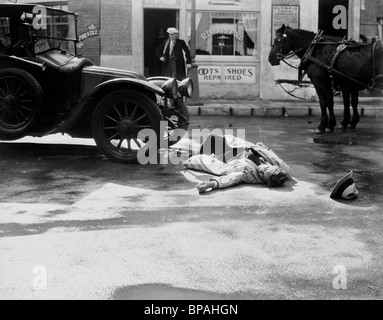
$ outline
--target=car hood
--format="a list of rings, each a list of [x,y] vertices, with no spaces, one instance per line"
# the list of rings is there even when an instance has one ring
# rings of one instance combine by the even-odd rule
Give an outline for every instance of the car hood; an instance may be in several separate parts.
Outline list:
[[[119,69],[108,68],[96,66],[90,66],[82,68],[84,73],[89,74],[97,75],[111,79],[118,78],[130,78],[137,79],[145,81],[147,81],[147,78],[141,74],[132,71]]]

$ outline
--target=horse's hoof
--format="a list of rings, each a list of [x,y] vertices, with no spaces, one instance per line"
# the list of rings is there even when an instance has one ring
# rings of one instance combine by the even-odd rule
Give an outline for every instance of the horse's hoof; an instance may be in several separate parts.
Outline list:
[[[351,125],[351,123],[348,127],[348,129],[355,130],[356,129],[356,125]]]
[[[318,129],[318,128],[314,130],[314,134],[324,134],[324,130]]]
[[[334,132],[334,128],[326,128],[325,131],[327,133],[333,133]]]
[[[347,126],[345,126],[341,124],[336,128],[339,130],[343,131],[347,129]]]

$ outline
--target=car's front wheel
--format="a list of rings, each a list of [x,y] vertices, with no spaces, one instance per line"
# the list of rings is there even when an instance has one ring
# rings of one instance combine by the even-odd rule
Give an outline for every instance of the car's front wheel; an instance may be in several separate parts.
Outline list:
[[[43,101],[43,91],[37,80],[29,73],[23,70],[15,68],[7,68],[0,70],[0,140],[15,140],[24,137],[36,123],[41,112]]]
[[[163,118],[160,110],[154,101],[140,92],[129,90],[120,90],[111,93],[102,100],[95,109],[92,120],[92,132],[97,145],[104,155],[112,161],[126,163],[138,163],[139,150],[149,150],[153,151],[158,149],[161,126],[161,122]],[[156,139],[150,139],[142,133],[144,129],[151,130],[155,135]],[[148,143],[155,144],[153,148],[148,147]]]

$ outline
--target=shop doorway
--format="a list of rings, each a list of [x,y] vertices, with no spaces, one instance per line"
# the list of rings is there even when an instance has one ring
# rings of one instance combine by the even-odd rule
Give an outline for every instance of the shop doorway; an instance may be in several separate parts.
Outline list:
[[[164,40],[158,39],[159,30],[162,29],[167,37],[166,29],[170,27],[179,27],[179,10],[149,9],[145,9],[144,12],[144,73],[146,77],[160,75],[161,71],[161,62],[157,58],[156,52],[157,46]]]

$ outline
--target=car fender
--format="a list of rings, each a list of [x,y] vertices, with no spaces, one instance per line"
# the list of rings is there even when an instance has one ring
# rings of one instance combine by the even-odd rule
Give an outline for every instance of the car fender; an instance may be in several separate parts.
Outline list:
[[[141,92],[151,93],[154,100],[157,95],[164,96],[164,91],[159,87],[152,83],[140,79],[124,78],[118,78],[103,82],[88,92],[81,99],[66,118],[56,128],[49,132],[49,134],[64,132],[76,124],[80,120],[82,119],[84,115],[93,110],[102,99],[108,94],[114,91],[122,90],[127,88]]]
[[[149,83],[153,84],[158,87],[162,88],[162,87],[165,83],[167,81],[171,79],[173,79],[168,77],[162,76],[157,76],[155,77],[151,77],[147,79],[149,82]],[[178,83],[180,82],[178,81],[177,81]]]
[[[32,61],[15,56],[0,55],[0,65],[3,67],[12,67],[19,68],[25,70],[29,72],[38,71],[45,71],[46,67],[46,64]]]
[[[153,83],[139,79],[131,78],[117,78],[115,79],[108,80],[97,85],[93,89],[86,93],[82,99],[87,99],[94,96],[99,92],[104,90],[107,86],[109,88],[117,86],[123,88],[127,88],[126,85],[130,86],[129,88],[136,89],[140,91],[147,90],[159,95],[163,96],[165,94],[163,90],[158,86]]]

